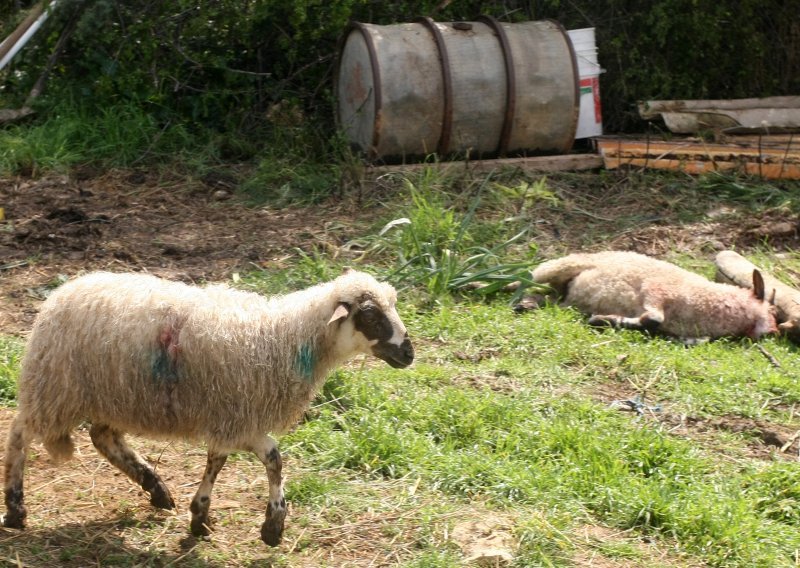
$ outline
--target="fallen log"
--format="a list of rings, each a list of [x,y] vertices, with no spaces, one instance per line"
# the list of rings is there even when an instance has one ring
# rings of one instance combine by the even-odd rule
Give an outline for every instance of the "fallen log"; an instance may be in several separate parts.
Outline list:
[[[715,261],[717,269],[715,279],[719,282],[732,284],[751,289],[753,270],[759,269],[764,279],[767,298],[772,298],[777,310],[777,317],[781,334],[785,335],[793,342],[800,343],[800,290],[794,288],[783,283],[761,270],[739,254],[733,251],[723,251],[717,254]]]

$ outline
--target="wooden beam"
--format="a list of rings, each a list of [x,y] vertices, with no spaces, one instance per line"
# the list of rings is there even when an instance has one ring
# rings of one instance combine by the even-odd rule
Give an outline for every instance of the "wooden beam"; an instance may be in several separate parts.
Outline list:
[[[39,2],[33,6],[24,20],[19,25],[0,45],[0,60],[4,58],[11,50],[17,42],[44,11],[44,7],[43,2]]]
[[[624,166],[643,168],[666,169],[677,170],[692,174],[700,174],[713,171],[735,171],[770,179],[800,179],[800,151],[790,140],[785,143],[766,146],[737,144],[716,144],[697,142],[693,140],[673,141],[650,141],[606,138],[596,141],[606,168],[613,169]]]
[[[488,160],[472,160],[379,166],[368,166],[365,170],[365,177],[372,178],[388,173],[403,172],[414,172],[426,168],[431,168],[444,171],[455,171],[462,170],[474,172],[481,172],[504,168],[517,168],[524,171],[541,172],[583,170],[601,168],[604,160],[597,154],[568,154],[564,155],[498,159]]]

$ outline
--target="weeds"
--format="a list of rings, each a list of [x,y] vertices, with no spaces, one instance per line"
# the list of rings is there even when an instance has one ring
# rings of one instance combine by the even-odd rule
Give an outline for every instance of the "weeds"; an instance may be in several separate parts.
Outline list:
[[[458,291],[474,290],[483,295],[493,294],[512,283],[522,283],[522,289],[532,284],[529,273],[530,261],[508,261],[509,251],[526,236],[528,230],[522,229],[497,244],[488,246],[477,242],[475,234],[478,223],[476,215],[491,175],[484,179],[472,198],[466,211],[460,213],[448,200],[448,194],[435,189],[439,181],[430,170],[426,171],[416,184],[407,178],[403,181],[410,201],[405,217],[397,218],[386,224],[371,244],[371,252],[384,251],[396,255],[396,263],[388,278],[404,287],[424,287],[431,298],[436,300]]]
[[[725,197],[733,201],[744,203],[751,207],[760,206],[769,206],[773,207],[790,204],[796,206],[790,192],[771,183],[761,180],[744,180],[730,174],[713,172],[703,176],[699,179],[698,188],[702,191],[709,191],[716,195]]]
[[[16,394],[16,384],[22,352],[22,341],[18,339],[0,335],[0,403],[7,404],[14,401]]]
[[[144,160],[151,161],[164,158],[185,149],[190,152],[196,144],[192,135],[181,125],[159,124],[152,114],[148,113],[139,105],[128,104],[97,110],[80,107],[67,100],[40,122],[26,127],[11,127],[0,131],[0,171],[8,173],[25,173],[29,175],[38,175],[51,170],[65,170],[77,164],[90,163],[107,167],[122,167],[134,165]]]
[[[200,175],[225,163],[235,163],[243,174],[240,189],[254,203],[280,205],[291,203],[313,204],[335,193],[339,189],[341,168],[327,160],[335,151],[336,141],[329,143],[315,134],[310,125],[301,124],[286,128],[274,120],[249,129],[247,133],[225,134],[206,128],[200,123],[184,123],[168,117],[156,105],[122,101],[100,110],[68,98],[31,124],[0,129],[0,173],[38,177],[51,171],[64,172],[78,165],[88,165],[93,168],[168,167]],[[239,162],[246,162],[246,167],[239,166]]]

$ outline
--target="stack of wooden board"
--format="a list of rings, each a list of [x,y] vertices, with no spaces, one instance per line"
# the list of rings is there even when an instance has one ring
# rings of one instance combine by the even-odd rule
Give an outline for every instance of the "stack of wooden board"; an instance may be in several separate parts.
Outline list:
[[[724,142],[709,143],[697,138],[663,141],[606,137],[595,139],[606,169],[612,169],[627,165],[631,167],[680,170],[692,174],[699,174],[714,171],[730,171],[772,179],[800,179],[800,134],[760,135],[749,134],[721,137]]]

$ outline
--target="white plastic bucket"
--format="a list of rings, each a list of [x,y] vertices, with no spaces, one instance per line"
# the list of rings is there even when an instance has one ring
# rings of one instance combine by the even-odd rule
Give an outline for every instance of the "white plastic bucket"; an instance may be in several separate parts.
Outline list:
[[[594,28],[583,28],[585,29],[568,30],[567,33],[573,45],[578,65],[580,96],[579,116],[575,138],[580,139],[603,135],[602,118],[599,83],[599,76],[603,71],[598,62]]]

